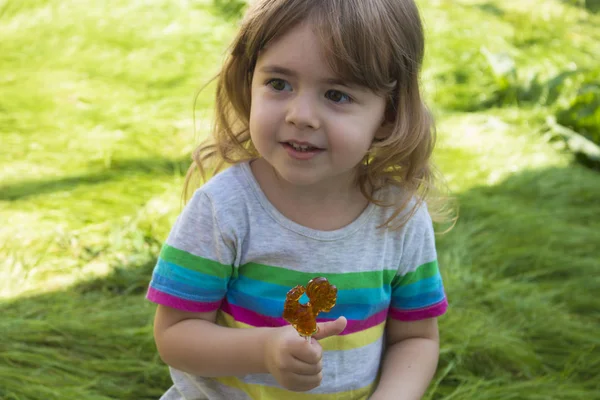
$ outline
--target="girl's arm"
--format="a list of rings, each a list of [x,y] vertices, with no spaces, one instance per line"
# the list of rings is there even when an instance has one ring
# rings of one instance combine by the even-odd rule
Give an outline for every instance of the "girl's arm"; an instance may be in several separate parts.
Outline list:
[[[436,318],[407,322],[389,319],[386,327],[387,345],[379,384],[370,400],[417,400],[421,399],[436,371],[439,354],[439,334]]]
[[[156,313],[154,331],[155,340],[160,355],[164,362],[175,368],[202,377],[241,376],[253,373],[270,373],[286,389],[296,391],[307,391],[320,385],[322,377],[322,348],[317,340],[340,334],[345,329],[347,322],[343,316],[336,320],[318,324],[318,331],[309,343],[299,336],[291,325],[275,328],[260,328],[238,329],[219,326],[215,322],[217,312],[201,313],[191,313],[159,305]]]
[[[163,361],[174,368],[199,376],[210,377],[244,375],[251,373],[268,373],[265,361],[265,343],[273,328],[233,329],[219,326],[215,323],[217,312],[199,313],[182,311],[165,306],[159,305],[156,312],[154,327],[154,336],[158,351]]]

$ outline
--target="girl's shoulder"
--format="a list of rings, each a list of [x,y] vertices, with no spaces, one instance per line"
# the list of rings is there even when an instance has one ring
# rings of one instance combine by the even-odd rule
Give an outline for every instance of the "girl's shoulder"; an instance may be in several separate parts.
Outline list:
[[[215,175],[199,188],[194,193],[187,206],[208,208],[215,219],[221,222],[224,226],[235,225],[230,228],[242,228],[246,221],[249,213],[248,207],[252,207],[253,201],[253,193],[247,178],[246,167],[243,163],[231,166]]]
[[[385,227],[384,231],[389,231],[394,232],[394,237],[402,241],[407,237],[415,234],[420,235],[433,230],[433,224],[426,200],[413,192],[408,192],[401,187],[391,185],[381,189],[376,192],[374,197],[377,205],[376,222],[378,227]]]
[[[403,231],[418,226],[429,226],[433,223],[425,200],[417,194],[409,193],[400,186],[388,185],[377,192],[374,197],[377,202],[381,219],[386,221],[392,218],[391,226],[397,226],[399,221]]]
[[[229,167],[224,170],[219,172],[208,180],[205,184],[200,187],[197,192],[203,193],[212,199],[219,201],[229,202],[234,200],[245,192],[249,190],[246,173],[247,163],[240,163]]]

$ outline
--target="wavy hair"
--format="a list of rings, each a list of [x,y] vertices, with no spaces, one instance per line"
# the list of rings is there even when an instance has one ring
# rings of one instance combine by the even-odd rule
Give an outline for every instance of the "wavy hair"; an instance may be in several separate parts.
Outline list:
[[[419,76],[424,54],[424,36],[420,15],[413,0],[255,0],[248,10],[217,78],[215,106],[216,110],[212,141],[197,147],[193,153],[193,163],[188,171],[184,188],[184,198],[188,195],[191,178],[198,171],[204,181],[207,170],[214,173],[229,165],[251,160],[260,156],[253,145],[249,131],[249,120],[251,104],[251,79],[260,51],[270,42],[275,40],[303,21],[309,21],[321,39],[333,72],[346,81],[369,88],[387,99],[385,118],[391,127],[389,135],[384,139],[375,141],[357,169],[357,183],[363,193],[371,202],[395,209],[386,225],[403,226],[425,200],[434,221],[446,220],[450,214],[441,192],[437,190],[440,176],[432,165],[431,157],[435,142],[435,128],[433,119],[421,97]],[[391,204],[383,204],[375,195],[378,190],[389,185],[399,187],[401,195]]]

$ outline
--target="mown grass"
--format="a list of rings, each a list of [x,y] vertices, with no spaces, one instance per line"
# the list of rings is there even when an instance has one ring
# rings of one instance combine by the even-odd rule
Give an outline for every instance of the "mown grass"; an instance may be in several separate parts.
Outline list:
[[[234,11],[226,1],[132,1],[85,2],[49,0],[0,1],[0,165],[0,299],[0,398],[16,400],[59,399],[156,399],[169,385],[168,372],[155,353],[151,327],[153,308],[143,297],[158,249],[179,210],[182,179],[192,147],[200,138],[193,135],[192,102],[196,89],[214,74],[235,24]],[[427,29],[429,46],[423,80],[427,96],[438,119],[440,140],[436,158],[462,208],[455,229],[439,238],[439,252],[452,309],[441,319],[442,349],[440,367],[427,399],[594,399],[600,392],[600,279],[600,174],[576,163],[561,141],[555,141],[545,119],[569,103],[577,88],[580,70],[598,71],[594,54],[600,54],[600,16],[560,1],[437,1],[421,3]],[[211,89],[199,95],[197,132],[204,134],[210,121]]]

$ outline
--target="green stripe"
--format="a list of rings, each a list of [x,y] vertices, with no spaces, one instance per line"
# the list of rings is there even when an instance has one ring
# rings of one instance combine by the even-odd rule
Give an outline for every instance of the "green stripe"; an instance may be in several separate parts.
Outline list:
[[[331,273],[313,272],[300,272],[278,267],[254,263],[248,263],[239,267],[239,271],[234,271],[247,278],[285,286],[305,285],[309,280],[318,276],[327,278],[333,284],[345,290],[379,288],[390,284],[394,287],[403,286],[434,276],[439,273],[437,260],[420,266],[414,271],[402,276],[396,276],[397,271],[392,269],[380,271]],[[175,264],[181,267],[213,276],[223,279],[228,279],[232,276],[231,271],[232,266],[222,264],[216,261],[194,255],[164,244],[160,256],[164,261]]]
[[[229,279],[231,275],[232,269],[232,265],[224,265],[216,261],[194,255],[189,253],[164,244],[161,250],[160,258],[167,262],[172,263],[184,268],[220,278],[223,279]]]
[[[328,279],[331,284],[336,286],[345,290],[354,289],[380,288],[383,286],[391,284],[392,280],[398,271],[394,270],[388,270],[368,272],[346,272],[342,273],[302,272],[294,271],[279,267],[270,266],[254,263],[249,263],[239,267],[239,274],[244,277],[269,283],[287,286],[306,285],[308,281],[316,277],[324,277]]]
[[[396,277],[392,283],[392,288],[409,285],[423,279],[426,279],[435,276],[439,273],[439,269],[437,260],[420,265],[415,271],[405,274],[405,275]]]

